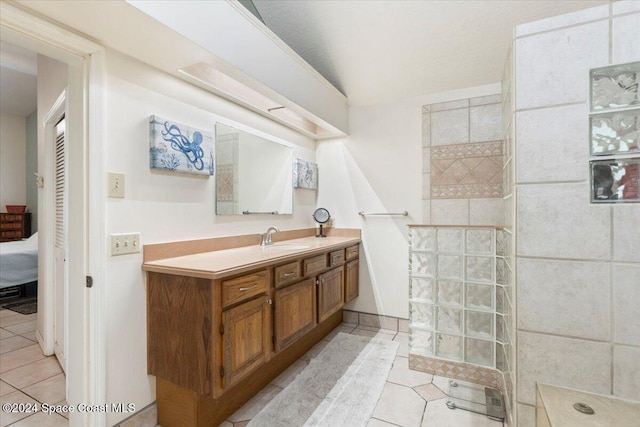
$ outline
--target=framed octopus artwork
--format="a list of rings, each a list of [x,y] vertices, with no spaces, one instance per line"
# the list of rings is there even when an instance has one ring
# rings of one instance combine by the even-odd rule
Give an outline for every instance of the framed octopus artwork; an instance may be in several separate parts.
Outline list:
[[[214,162],[215,149],[214,136],[213,132],[203,130],[168,120],[152,115],[150,119],[150,169],[162,169],[177,172],[205,175],[214,175],[215,161]]]

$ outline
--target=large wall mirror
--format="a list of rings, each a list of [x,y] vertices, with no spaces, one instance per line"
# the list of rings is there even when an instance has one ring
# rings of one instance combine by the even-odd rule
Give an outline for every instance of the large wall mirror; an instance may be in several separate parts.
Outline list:
[[[293,149],[282,144],[230,126],[219,122],[216,125],[216,215],[293,214],[292,182],[292,165]]]

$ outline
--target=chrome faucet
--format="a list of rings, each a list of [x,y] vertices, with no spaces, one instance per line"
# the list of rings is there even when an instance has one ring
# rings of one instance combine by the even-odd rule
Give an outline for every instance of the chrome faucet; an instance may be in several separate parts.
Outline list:
[[[275,232],[280,232],[280,231],[277,227],[273,226],[272,226],[268,228],[266,232],[261,234],[261,241],[260,245],[263,246],[273,245],[272,238],[272,234]]]

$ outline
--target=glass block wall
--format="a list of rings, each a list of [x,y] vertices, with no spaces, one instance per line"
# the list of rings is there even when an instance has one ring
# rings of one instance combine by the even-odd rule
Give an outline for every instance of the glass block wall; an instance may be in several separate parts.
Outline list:
[[[507,239],[504,230],[491,227],[480,227],[432,226],[416,225],[409,228],[410,248],[410,353],[415,354],[469,363],[491,368],[502,367],[505,362],[503,343],[506,335],[504,318],[506,271],[504,257]]]

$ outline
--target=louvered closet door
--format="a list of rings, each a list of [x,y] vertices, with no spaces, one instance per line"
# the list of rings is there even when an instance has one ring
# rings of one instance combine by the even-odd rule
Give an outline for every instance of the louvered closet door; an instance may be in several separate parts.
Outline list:
[[[55,241],[54,245],[55,269],[55,282],[54,286],[55,306],[54,322],[55,352],[62,368],[66,371],[65,335],[65,307],[66,303],[65,292],[66,271],[67,233],[67,170],[66,166],[67,158],[65,139],[65,121],[63,117],[55,126],[55,204]]]

